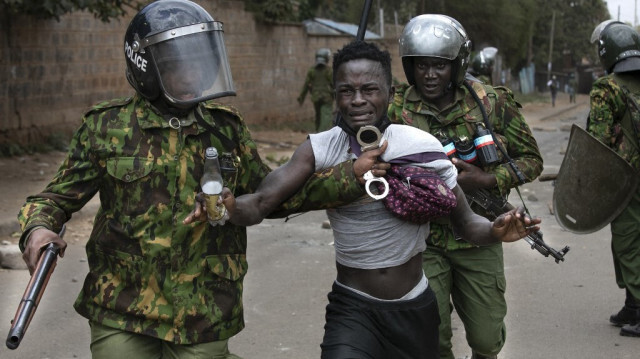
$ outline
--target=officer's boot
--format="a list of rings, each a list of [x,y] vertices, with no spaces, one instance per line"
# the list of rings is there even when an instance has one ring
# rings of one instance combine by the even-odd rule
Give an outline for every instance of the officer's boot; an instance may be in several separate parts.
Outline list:
[[[471,359],[497,359],[497,355],[487,356],[480,354],[479,354],[474,351],[473,350]]]
[[[640,322],[639,322],[634,325],[629,324],[625,325],[621,328],[620,334],[621,336],[636,337],[640,337]]]
[[[621,327],[627,325],[632,325],[637,324],[640,320],[640,305],[636,303],[636,302],[630,292],[626,289],[626,295],[625,304],[623,308],[617,313],[610,316],[610,323],[616,326]]]

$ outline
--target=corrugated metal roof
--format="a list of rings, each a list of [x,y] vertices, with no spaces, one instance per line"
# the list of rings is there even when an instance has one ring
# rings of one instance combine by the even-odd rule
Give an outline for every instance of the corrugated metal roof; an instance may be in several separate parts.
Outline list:
[[[320,18],[313,18],[315,19],[302,21],[308,34],[317,35],[340,35],[347,34],[356,37],[358,30],[358,25],[338,22],[332,20]],[[365,39],[368,40],[381,38],[381,36],[377,34],[367,30],[365,34]]]

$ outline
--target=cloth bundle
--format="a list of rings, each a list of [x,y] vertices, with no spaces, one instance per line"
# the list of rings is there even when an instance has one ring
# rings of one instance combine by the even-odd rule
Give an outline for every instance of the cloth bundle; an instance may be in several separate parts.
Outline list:
[[[423,224],[438,217],[446,216],[455,208],[457,203],[455,194],[446,184],[435,171],[416,166],[392,164],[385,177],[389,185],[389,194],[382,200],[389,211],[401,219],[415,223]],[[378,184],[378,190],[383,191],[385,186]]]

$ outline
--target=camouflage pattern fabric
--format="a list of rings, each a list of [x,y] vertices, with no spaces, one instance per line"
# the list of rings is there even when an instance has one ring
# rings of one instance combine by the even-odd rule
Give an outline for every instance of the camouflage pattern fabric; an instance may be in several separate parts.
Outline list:
[[[629,102],[621,86],[625,86],[627,92],[640,105],[640,81],[635,73],[622,73],[609,75],[598,79],[594,82],[590,94],[591,108],[587,127],[587,131],[615,151],[635,168],[640,170],[640,162],[639,139],[637,135],[640,131],[640,114],[634,106]],[[636,127],[635,132],[632,126]]]
[[[396,87],[396,91],[388,112],[391,122],[411,125],[433,134],[439,138],[455,138],[466,137],[472,139],[475,133],[475,124],[484,122],[481,111],[473,97],[463,85],[456,90],[455,102],[441,110],[423,101],[413,86],[405,84]],[[535,139],[518,108],[522,107],[515,100],[511,91],[503,87],[493,87],[472,81],[473,88],[483,103],[497,139],[504,147],[528,181],[535,179],[542,171],[542,159]],[[431,245],[450,250],[473,247],[465,241],[456,241],[451,227],[447,220],[440,220],[431,223],[431,230],[427,243]],[[516,175],[507,163],[499,163],[482,169],[485,171],[494,174],[497,180],[497,186],[493,191],[494,195],[508,197],[510,188],[516,187],[519,183]],[[482,215],[483,211],[478,206],[472,205],[474,211]],[[498,151],[499,160],[504,161],[502,153]]]
[[[492,85],[492,81],[490,77],[486,75],[480,75],[476,76],[479,81],[487,85]]]
[[[330,129],[333,125],[332,119],[333,101],[333,74],[330,66],[314,66],[307,71],[304,85],[298,98],[298,102],[302,104],[308,92],[311,92],[311,100],[314,105],[315,117],[315,126],[316,132],[321,132]]]
[[[633,105],[633,101],[640,106],[640,78],[637,71],[626,73],[616,73],[600,78],[594,82],[590,95],[591,106],[589,118],[587,125],[587,131],[614,150],[637,170],[640,170],[640,147],[638,134],[640,134],[640,111]],[[640,188],[638,188],[624,211],[610,223],[612,238],[611,245],[616,282],[619,288],[627,289],[629,295],[626,300],[640,304],[640,257],[629,254],[640,252]]]
[[[261,160],[240,114],[233,108],[210,102],[202,103],[185,118],[175,119],[160,115],[143,99],[138,96],[99,104],[86,113],[81,126],[74,135],[66,158],[55,176],[42,193],[28,197],[18,216],[23,232],[20,245],[24,251],[25,237],[33,227],[41,226],[57,231],[98,192],[101,202],[86,249],[90,269],[74,307],[82,316],[106,326],[151,336],[180,344],[192,344],[228,339],[244,327],[242,299],[243,279],[248,269],[246,228],[229,224],[213,227],[205,222],[183,226],[182,221],[192,211],[203,168],[205,147],[215,146],[222,159],[227,157],[235,169],[223,173],[225,184],[236,196],[253,192],[270,170]],[[353,176],[352,164],[348,162],[314,177],[306,188],[280,208],[283,215],[300,210],[321,209],[360,197],[364,192]],[[313,198],[304,197],[318,188],[325,188]],[[208,130],[203,121],[219,130],[219,135]]]

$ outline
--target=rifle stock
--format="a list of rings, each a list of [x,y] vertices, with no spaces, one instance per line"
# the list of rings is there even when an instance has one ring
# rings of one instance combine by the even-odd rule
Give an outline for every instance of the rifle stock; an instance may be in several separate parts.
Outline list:
[[[553,181],[556,180],[558,174],[556,173],[554,174],[544,174],[539,176],[538,179],[541,182],[549,181]]]
[[[16,349],[22,340],[40,302],[45,289],[56,265],[58,255],[60,251],[59,247],[53,243],[49,243],[41,255],[35,270],[28,283],[14,318],[11,322],[11,327],[6,342],[6,346],[10,349]],[[59,236],[62,237],[65,230],[64,224]]]
[[[496,197],[485,190],[481,189],[478,190],[465,192],[468,201],[475,203],[482,207],[492,218],[489,219],[493,220],[502,214],[516,208],[505,199]],[[562,250],[558,251],[544,243],[542,232],[541,231],[537,231],[525,237],[524,240],[534,249],[546,257],[550,255],[555,259],[556,263],[563,261],[566,253],[570,250],[570,246],[565,246]]]

